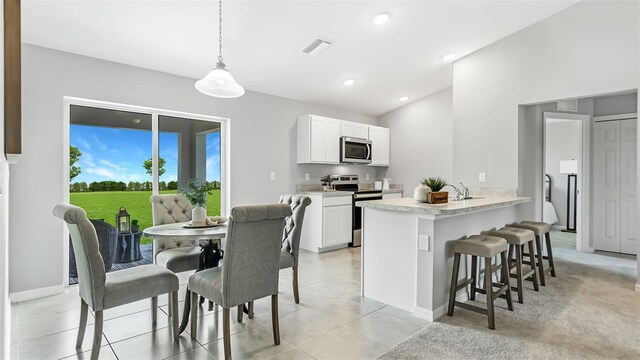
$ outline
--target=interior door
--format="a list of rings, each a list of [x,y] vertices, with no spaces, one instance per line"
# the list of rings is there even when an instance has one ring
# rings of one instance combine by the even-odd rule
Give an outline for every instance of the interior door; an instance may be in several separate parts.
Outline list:
[[[620,120],[620,149],[620,155],[621,161],[620,165],[621,177],[620,186],[621,220],[620,245],[622,253],[637,254],[637,223],[638,219],[637,210],[637,160],[637,119]]]
[[[595,249],[616,252],[620,252],[620,189],[619,185],[620,173],[620,121],[608,121],[595,123],[594,128],[594,191],[593,214],[593,236]]]

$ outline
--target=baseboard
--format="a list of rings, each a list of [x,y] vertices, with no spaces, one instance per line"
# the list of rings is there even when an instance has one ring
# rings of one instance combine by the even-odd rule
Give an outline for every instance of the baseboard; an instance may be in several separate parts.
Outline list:
[[[427,321],[432,322],[445,315],[448,307],[447,302],[433,310],[431,310],[421,307],[417,306],[414,308],[413,315]],[[456,297],[456,301],[461,302],[465,302],[469,300],[468,293],[465,291],[458,293]]]
[[[640,292],[640,283],[636,283],[635,286],[635,290],[636,292]]]
[[[40,298],[58,294],[64,293],[65,288],[62,284],[53,286],[40,288],[11,293],[9,295],[10,301],[13,303],[25,301]]]

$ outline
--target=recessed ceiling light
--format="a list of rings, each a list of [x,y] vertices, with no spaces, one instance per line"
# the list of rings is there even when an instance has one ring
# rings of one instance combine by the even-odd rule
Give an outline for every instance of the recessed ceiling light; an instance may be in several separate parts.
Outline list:
[[[453,53],[450,53],[442,57],[442,60],[446,62],[454,60],[456,57],[457,56]]]
[[[385,13],[382,13],[374,17],[373,21],[375,24],[380,25],[386,23],[389,19],[390,18],[389,14]]]
[[[400,102],[404,102],[408,100],[410,98],[407,96],[400,96],[399,98],[398,96],[398,101]]]
[[[345,81],[344,79],[343,85],[346,86],[350,86],[355,84],[355,80],[353,79],[346,79]]]
[[[137,124],[141,123],[141,119],[137,118],[132,120],[134,121],[133,122],[136,124]]]

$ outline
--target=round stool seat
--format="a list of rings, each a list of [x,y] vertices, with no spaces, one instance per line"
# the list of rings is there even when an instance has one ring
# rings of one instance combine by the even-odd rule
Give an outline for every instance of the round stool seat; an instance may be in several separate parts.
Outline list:
[[[512,227],[530,230],[534,232],[534,234],[538,236],[542,236],[547,233],[551,230],[551,226],[548,224],[543,222],[523,221],[521,222],[507,225],[507,227]]]
[[[491,230],[481,233],[483,234],[493,236],[500,237],[506,240],[509,244],[516,245],[523,245],[535,239],[535,235],[533,231],[526,229],[517,228],[511,227],[504,227],[498,230]]]
[[[459,253],[487,258],[490,258],[498,254],[507,250],[507,243],[505,239],[499,237],[484,235],[474,235],[467,238],[454,241],[453,249],[455,253]]]

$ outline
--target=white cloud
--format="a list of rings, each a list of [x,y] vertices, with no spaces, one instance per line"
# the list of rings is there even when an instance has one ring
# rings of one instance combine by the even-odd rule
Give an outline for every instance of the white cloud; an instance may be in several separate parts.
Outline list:
[[[115,174],[111,171],[107,169],[99,167],[92,167],[87,169],[86,168],[86,172],[90,174],[101,176],[111,179],[116,179]]]
[[[104,143],[100,141],[98,137],[94,134],[94,137],[93,135],[95,145],[97,146],[99,150],[103,151],[107,151],[108,149],[108,148]]]
[[[83,138],[79,137],[75,137],[74,140],[74,142],[78,143],[78,145],[79,145],[86,150],[90,150],[91,148],[90,144]]]
[[[111,162],[107,160],[102,159],[98,159],[98,162],[113,169],[118,171],[121,172],[126,170],[125,168]]]
[[[78,162],[80,166],[90,167],[94,167],[95,165],[93,157],[91,153],[85,152],[80,158]]]

